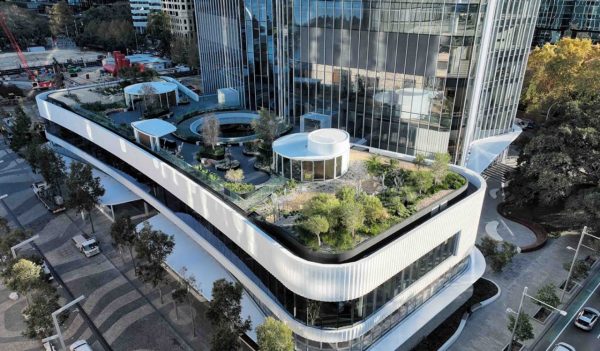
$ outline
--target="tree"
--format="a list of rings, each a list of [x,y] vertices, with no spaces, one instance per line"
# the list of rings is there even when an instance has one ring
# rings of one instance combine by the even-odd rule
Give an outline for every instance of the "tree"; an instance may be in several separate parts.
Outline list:
[[[85,46],[97,48],[107,51],[120,50],[124,50],[135,47],[139,44],[143,44],[143,35],[138,39],[131,20],[132,16],[130,6],[128,2],[118,2],[116,3],[93,7],[82,13],[81,18],[83,29],[79,34],[77,38],[77,44],[80,46]]]
[[[28,143],[31,137],[31,120],[29,116],[25,113],[21,106],[17,106],[15,110],[15,121],[13,129],[13,137],[10,146],[14,151],[18,151]]]
[[[202,138],[203,142],[206,146],[210,146],[214,150],[218,143],[220,131],[220,124],[218,119],[213,115],[215,114],[211,114],[203,118],[202,129]]]
[[[32,301],[31,305],[27,307],[24,311],[26,329],[23,331],[23,335],[32,338],[40,339],[45,338],[54,334],[54,326],[51,314],[60,308],[58,301],[59,297],[55,290],[48,286],[32,293]],[[67,317],[63,314],[60,319],[64,321]]]
[[[545,303],[546,304],[556,308],[560,304],[560,300],[556,293],[556,288],[553,283],[549,283],[539,288],[536,293],[535,298]],[[544,306],[536,301],[533,302],[539,305]]]
[[[141,87],[141,93],[143,97],[145,110],[151,112],[157,109],[157,96],[158,92],[154,86],[152,84],[144,83]]]
[[[451,160],[451,156],[447,153],[436,153],[434,157],[434,161],[431,165],[431,170],[433,175],[434,185],[440,185],[444,181],[449,171],[449,164]]]
[[[5,269],[8,264],[11,264],[12,254],[10,248],[15,245],[21,242],[30,236],[30,233],[20,228],[17,228],[9,232],[4,235],[0,236],[0,267]]]
[[[11,289],[16,291],[20,294],[26,296],[28,306],[30,305],[29,294],[32,289],[40,280],[41,270],[42,272],[41,266],[27,259],[20,259],[11,266],[7,281],[7,286]]]
[[[525,78],[522,101],[526,104],[527,113],[546,115],[549,108],[555,103],[576,100],[582,95],[599,92],[600,88],[600,50],[598,45],[593,45],[591,41],[586,39],[574,39],[564,38],[555,44],[547,44],[540,48],[536,48],[530,55]]]
[[[165,55],[169,53],[171,44],[172,37],[171,30],[170,19],[169,15],[164,12],[159,11],[148,14],[148,22],[146,32],[148,39],[150,39],[155,46],[162,55]]]
[[[517,248],[514,244],[504,241],[503,241],[501,245],[501,249],[497,250],[496,253],[488,257],[490,260],[490,264],[492,268],[495,272],[501,272],[507,264],[509,264],[517,253]]]
[[[196,336],[195,323],[196,314],[193,305],[191,297],[191,289],[197,289],[197,282],[195,276],[192,274],[188,274],[188,270],[187,267],[183,266],[180,271],[179,274],[180,277],[179,286],[172,294],[176,308],[176,316],[177,314],[177,303],[182,303],[186,298],[190,308],[192,319],[192,327],[193,335]]]
[[[484,257],[489,257],[494,255],[497,253],[498,241],[494,240],[489,236],[487,235],[482,238],[480,243],[478,246],[479,250],[480,250]]]
[[[517,319],[518,319],[516,328],[514,336],[514,340],[521,342],[534,338],[533,330],[533,326],[531,324],[529,317],[525,312],[521,312],[517,318],[511,314],[508,315],[509,321],[507,327],[511,334]]]
[[[427,164],[425,155],[421,153],[417,153],[415,156],[414,163],[417,169],[418,170],[419,170]]]
[[[431,171],[427,170],[421,170],[412,172],[410,176],[410,180],[414,183],[418,190],[418,195],[421,196],[429,191],[433,185],[434,181],[434,177]]]
[[[173,236],[168,235],[159,230],[153,230],[151,226],[148,222],[144,222],[143,228],[139,231],[135,246],[138,259],[143,262],[138,265],[142,280],[146,283],[151,283],[153,287],[158,289],[161,301],[163,303],[162,291],[159,285],[165,280],[165,272],[162,265],[166,264],[166,259],[172,252],[175,244]]]
[[[259,348],[260,350],[267,351],[294,351],[294,340],[292,330],[284,323],[269,316],[265,320],[256,330]]]
[[[351,233],[354,239],[356,230],[363,226],[365,220],[365,216],[363,208],[359,204],[355,202],[341,202],[337,210],[337,216],[339,223],[347,232]]]
[[[10,30],[21,48],[33,45],[45,45],[46,39],[50,34],[48,21],[44,16],[10,3],[0,3],[0,11],[5,19],[7,26]],[[1,47],[5,47],[11,44],[3,31],[0,31],[0,43]]]
[[[239,336],[251,329],[251,321],[249,317],[243,321],[241,317],[241,300],[243,292],[242,284],[229,282],[224,279],[219,279],[213,283],[212,294],[212,298],[206,313],[207,318],[212,324],[216,328],[211,340],[211,350],[216,351],[227,351],[238,350],[240,346],[239,340]]]
[[[229,169],[225,174],[225,179],[231,182],[239,183],[243,181],[245,177],[242,169]]]
[[[310,233],[317,237],[318,245],[320,248],[321,244],[321,239],[320,235],[327,232],[329,229],[329,224],[328,219],[320,215],[316,215],[308,218],[302,222],[301,227]]]
[[[39,147],[35,164],[31,167],[39,171],[39,172],[50,186],[52,193],[62,195],[61,186],[65,178],[65,163],[62,157],[55,154],[51,149],[44,147]]]
[[[579,281],[587,277],[590,268],[588,264],[582,259],[580,259],[575,261],[571,274],[571,279],[574,280]],[[572,262],[564,262],[563,267],[566,271],[570,271]]]
[[[93,177],[92,168],[90,165],[77,162],[72,162],[70,166],[70,171],[67,176],[66,183],[68,194],[66,201],[67,207],[74,209],[79,212],[87,212],[92,228],[92,232],[95,232],[91,212],[94,207],[98,202],[100,197],[105,194],[105,190],[100,183],[100,177]]]
[[[74,23],[73,13],[69,5],[64,1],[60,1],[51,7],[49,17],[50,30],[53,36],[57,36],[61,35],[72,36],[74,37]]]
[[[135,227],[132,222],[130,218],[126,216],[118,217],[115,222],[111,226],[111,232],[110,230],[111,237],[114,242],[120,249],[123,247],[127,247],[129,251],[132,262],[134,267],[134,271],[137,272],[134,256],[132,252],[132,248],[135,244],[136,238]]]
[[[389,214],[379,198],[373,195],[369,195],[362,193],[359,198],[359,201],[362,206],[364,212],[365,218],[365,225],[371,226],[376,224],[389,218]]]
[[[279,121],[275,113],[264,108],[259,111],[259,118],[252,121],[252,126],[258,138],[261,139],[264,143],[270,147],[273,142],[277,136]]]

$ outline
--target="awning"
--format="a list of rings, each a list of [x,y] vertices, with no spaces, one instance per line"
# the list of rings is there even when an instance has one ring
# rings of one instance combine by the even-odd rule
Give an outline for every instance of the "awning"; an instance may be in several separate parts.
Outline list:
[[[161,119],[145,119],[147,120],[136,121],[131,123],[132,127],[145,134],[156,137],[160,137],[174,132],[178,129],[174,125]]]
[[[522,129],[514,124],[513,128],[513,132],[508,133],[497,136],[481,139],[472,143],[470,147],[470,153],[467,162],[466,167],[480,174],[517,138],[521,134]]]

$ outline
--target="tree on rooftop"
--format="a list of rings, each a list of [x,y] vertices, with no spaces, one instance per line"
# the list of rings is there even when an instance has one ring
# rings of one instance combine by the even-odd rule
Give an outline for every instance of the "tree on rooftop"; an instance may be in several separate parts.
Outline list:
[[[240,346],[239,338],[241,334],[245,333],[251,329],[251,321],[249,317],[243,321],[241,317],[241,301],[243,293],[243,287],[239,282],[233,283],[223,279],[219,279],[213,283],[212,294],[212,299],[205,315],[215,328],[211,341],[211,350],[215,351],[228,350],[238,350]]]
[[[449,165],[451,158],[448,153],[436,153],[434,157],[434,161],[431,165],[431,171],[433,175],[434,183],[436,185],[440,185],[445,179],[449,171]]]
[[[420,170],[411,173],[410,178],[413,183],[418,191],[418,195],[421,196],[425,193],[429,191],[433,185],[434,177],[431,171],[427,170]]]
[[[259,118],[252,121],[252,126],[258,138],[262,140],[266,144],[270,147],[277,136],[279,122],[278,118],[275,113],[271,111],[264,108],[261,108],[259,112]]]
[[[336,196],[339,200],[343,202],[348,201],[355,201],[356,199],[356,190],[354,187],[350,186],[343,186],[336,191]]]
[[[214,114],[209,114],[203,118],[202,129],[202,138],[203,142],[206,146],[210,146],[214,150],[218,143],[220,131],[220,123]]]
[[[259,348],[263,351],[294,351],[294,340],[292,330],[283,322],[269,316],[265,320],[262,324],[258,326],[256,330]]]
[[[139,232],[135,244],[136,253],[138,258],[142,261],[139,265],[139,270],[143,281],[147,283],[151,283],[153,287],[158,289],[161,301],[163,303],[162,289],[159,287],[165,281],[165,271],[163,267],[166,263],[166,259],[173,251],[175,244],[173,236],[168,235],[159,230],[154,230],[148,222],[144,222],[143,227]]]
[[[363,226],[365,219],[365,214],[363,208],[358,203],[354,202],[341,202],[337,209],[337,216],[339,223],[347,232],[351,233],[353,238],[355,237],[356,230]]]
[[[310,217],[305,220],[301,223],[302,228],[303,228],[310,233],[316,236],[318,242],[318,246],[321,247],[321,239],[320,235],[327,232],[329,229],[329,223],[326,217],[319,215],[314,216]]]
[[[339,206],[340,202],[336,197],[331,194],[324,193],[320,193],[311,198],[304,206],[302,212],[303,216],[310,217],[318,215],[322,215],[326,217],[331,215],[332,212]],[[331,226],[331,220],[330,223]]]
[[[373,195],[361,194],[359,198],[359,202],[362,206],[364,212],[365,220],[365,224],[369,226],[374,225],[389,218],[389,214],[379,198]]]
[[[225,174],[225,179],[231,182],[239,183],[243,181],[245,177],[242,169],[229,169]]]
[[[421,153],[417,153],[415,156],[414,163],[417,169],[418,170],[419,170],[427,164],[425,155]]]
[[[93,177],[92,168],[90,165],[74,161],[70,165],[70,172],[68,173],[66,181],[67,195],[66,203],[67,207],[83,213],[87,213],[92,227],[92,232],[95,232],[92,216],[92,209],[98,204],[100,197],[104,195],[105,191],[100,182],[100,177]]]
[[[144,100],[145,110],[150,112],[156,109],[157,107],[157,102],[158,92],[155,87],[151,84],[147,83],[143,83],[141,87],[141,93],[143,97]]]

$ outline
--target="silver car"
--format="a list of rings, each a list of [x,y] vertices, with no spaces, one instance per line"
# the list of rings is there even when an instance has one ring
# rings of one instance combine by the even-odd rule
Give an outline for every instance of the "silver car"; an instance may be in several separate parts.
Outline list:
[[[556,344],[552,351],[576,351],[576,349],[572,346],[568,344],[563,342],[558,342],[560,343]]]
[[[584,307],[577,315],[577,317],[574,322],[577,327],[583,330],[589,331],[592,330],[600,317],[600,312],[594,308],[588,307]]]

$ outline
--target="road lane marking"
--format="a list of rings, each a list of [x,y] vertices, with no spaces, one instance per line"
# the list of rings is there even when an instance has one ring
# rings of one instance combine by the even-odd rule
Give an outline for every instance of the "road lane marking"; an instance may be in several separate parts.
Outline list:
[[[595,293],[598,288],[599,286],[600,288],[600,282],[599,282],[589,295],[588,297],[580,306],[576,311],[573,316],[569,321],[570,322],[566,323],[560,332],[553,340],[546,350],[547,351],[549,351],[551,347],[553,347],[558,339],[562,334],[567,327],[570,326],[574,319],[577,315],[577,312],[581,310],[583,307]]]

